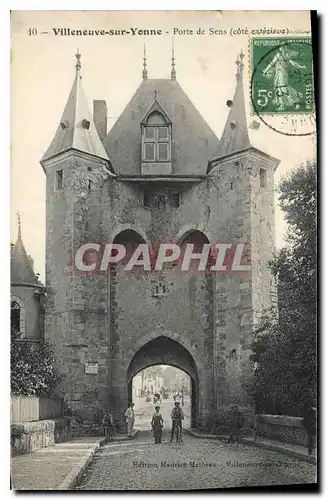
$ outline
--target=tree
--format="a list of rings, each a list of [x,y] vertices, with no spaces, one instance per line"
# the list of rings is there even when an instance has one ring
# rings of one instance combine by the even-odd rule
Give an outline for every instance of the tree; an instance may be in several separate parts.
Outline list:
[[[148,378],[153,378],[153,379],[158,376],[159,377],[161,377],[163,372],[162,367],[161,365],[155,365],[144,369],[145,375]]]
[[[165,387],[169,388],[173,391],[189,390],[190,380],[188,375],[183,371],[175,367],[167,366],[164,371],[163,375]]]
[[[262,318],[254,337],[252,358],[256,367],[253,380],[249,388],[256,401],[257,411],[271,413],[285,413],[291,415],[302,415],[305,408],[316,395],[317,374],[316,369],[316,167],[312,162],[301,166],[281,181],[279,188],[279,202],[288,223],[286,244],[269,264],[273,274],[277,278],[278,294],[278,315],[271,313]]]
[[[62,379],[56,367],[56,361],[53,349],[49,344],[45,343],[37,348],[30,343],[22,341],[16,339],[17,333],[12,329],[11,336],[11,395],[33,395],[38,396],[45,395],[50,396]]]

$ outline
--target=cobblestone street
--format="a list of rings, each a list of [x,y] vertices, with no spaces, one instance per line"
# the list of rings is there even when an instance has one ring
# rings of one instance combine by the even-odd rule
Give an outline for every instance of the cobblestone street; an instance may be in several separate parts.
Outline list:
[[[196,438],[184,433],[184,444],[169,444],[170,434],[170,427],[166,424],[161,445],[154,445],[152,433],[148,430],[142,430],[134,441],[129,442],[108,444],[100,450],[84,475],[77,490],[179,490],[274,485],[290,485],[316,482],[316,469],[314,465],[291,458],[277,452],[240,444],[230,445],[216,441]],[[149,419],[150,409],[143,409],[144,421],[135,426],[149,429]]]

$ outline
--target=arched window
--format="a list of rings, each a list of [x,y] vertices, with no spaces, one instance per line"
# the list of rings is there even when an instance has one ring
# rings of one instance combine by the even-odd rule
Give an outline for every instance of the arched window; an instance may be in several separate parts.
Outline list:
[[[126,250],[126,254],[124,258],[120,260],[118,264],[111,266],[113,268],[119,268],[117,267],[123,268],[129,261],[138,246],[138,245],[146,243],[142,236],[138,232],[131,229],[126,229],[122,231],[117,235],[116,235],[113,241],[114,244],[119,244],[124,246]]]
[[[186,244],[193,244],[194,246],[193,252],[201,252],[204,244],[209,244],[209,241],[207,237],[202,231],[196,230],[192,230],[187,233],[187,234],[180,238],[180,242],[181,248],[185,247]]]
[[[187,245],[193,245],[192,250],[192,254],[202,254],[204,251],[210,244],[209,240],[205,234],[201,231],[197,230],[192,230],[187,233],[179,239],[179,243],[181,251],[179,261],[183,262],[187,247]],[[189,270],[196,271],[198,270],[199,263],[199,259],[191,259],[189,266]],[[210,254],[210,249],[209,247],[206,264],[206,269],[209,270]]]
[[[25,307],[23,302],[17,297],[12,297],[11,304],[11,328],[17,332],[21,333],[21,334],[25,333]]]
[[[20,316],[21,312],[19,304],[15,301],[12,301],[11,304],[11,328],[16,331],[19,332],[20,332]]]
[[[143,137],[143,161],[156,162],[163,162],[170,161],[171,155],[171,139],[170,128],[163,115],[159,112],[152,112],[149,116],[145,123]]]

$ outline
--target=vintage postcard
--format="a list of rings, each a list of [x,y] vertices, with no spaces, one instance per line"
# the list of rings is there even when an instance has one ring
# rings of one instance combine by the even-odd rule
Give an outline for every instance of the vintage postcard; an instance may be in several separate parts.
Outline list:
[[[142,490],[175,491],[277,487],[317,488],[316,235],[316,13],[299,11],[13,11],[11,15],[11,436],[11,482],[13,490]]]

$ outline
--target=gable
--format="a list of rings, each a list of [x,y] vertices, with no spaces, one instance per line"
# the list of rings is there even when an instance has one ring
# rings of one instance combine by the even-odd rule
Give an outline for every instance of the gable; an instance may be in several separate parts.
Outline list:
[[[172,122],[172,175],[194,175],[206,173],[208,161],[214,158],[218,151],[219,141],[212,130],[187,96],[177,81],[149,79],[143,81],[130,101],[104,140],[104,146],[117,174],[128,175],[136,175],[141,173],[141,122],[150,113],[155,100],[155,91],[159,105]]]

